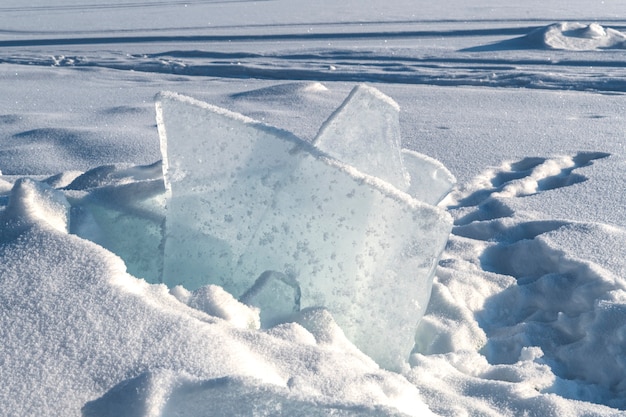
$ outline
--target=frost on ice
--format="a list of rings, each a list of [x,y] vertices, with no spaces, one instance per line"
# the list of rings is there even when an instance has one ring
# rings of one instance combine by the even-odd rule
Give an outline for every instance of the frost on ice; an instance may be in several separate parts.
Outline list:
[[[261,308],[261,322],[274,323],[280,320],[280,315],[310,307],[326,307],[351,341],[385,368],[399,369],[412,349],[416,326],[428,303],[435,268],[451,229],[451,218],[445,211],[432,205],[446,195],[454,180],[439,163],[425,156],[401,149],[397,104],[375,89],[358,86],[322,128],[313,146],[288,133],[229,111],[173,93],[161,93],[157,99],[157,117],[163,155],[163,169],[168,196],[164,246],[163,281],[170,286],[182,285],[191,290],[213,283]]]

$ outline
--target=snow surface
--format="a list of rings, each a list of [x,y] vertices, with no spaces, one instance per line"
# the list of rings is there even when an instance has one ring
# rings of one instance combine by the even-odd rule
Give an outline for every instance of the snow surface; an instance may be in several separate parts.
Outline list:
[[[401,0],[372,4],[275,0],[262,2],[86,2],[8,0],[0,6],[4,19],[0,34],[1,133],[0,148],[0,302],[1,362],[0,415],[255,415],[421,415],[470,416],[619,416],[626,410],[626,316],[624,91],[626,80],[622,41],[626,28],[621,2],[531,1],[506,5],[492,0],[431,2]],[[459,183],[442,203],[456,222],[437,271],[428,308],[418,328],[411,367],[399,374],[382,370],[350,343],[326,310],[305,310],[291,322],[261,331],[259,314],[216,286],[195,290],[151,284],[140,279],[158,275],[158,260],[145,256],[155,251],[164,214],[159,142],[154,117],[154,95],[161,90],[176,91],[259,120],[313,142],[319,128],[357,84],[365,81],[398,103],[400,128],[409,149],[442,161]]]

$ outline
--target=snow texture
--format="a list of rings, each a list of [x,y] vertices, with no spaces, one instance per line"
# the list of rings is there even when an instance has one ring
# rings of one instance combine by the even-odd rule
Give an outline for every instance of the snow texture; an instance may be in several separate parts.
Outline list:
[[[10,416],[311,415],[395,415],[574,417],[619,417],[626,411],[625,367],[626,285],[626,165],[624,131],[626,75],[623,52],[626,23],[623,2],[578,0],[472,1],[393,0],[365,5],[355,0],[187,1],[3,0],[0,47],[0,415]],[[437,203],[454,217],[454,227],[435,273],[429,305],[416,331],[414,351],[401,375],[384,371],[350,342],[328,309],[297,306],[297,287],[288,275],[272,271],[251,276],[247,305],[216,284],[192,289],[161,286],[165,196],[158,132],[154,122],[154,95],[161,90],[177,91],[290,132],[311,143],[356,84],[365,82],[399,103],[402,165],[411,178],[407,194],[418,196],[407,151],[436,157],[458,180],[450,195]],[[417,169],[436,178],[448,177],[434,165]],[[268,303],[277,306],[263,326]],[[349,161],[361,174],[375,175]]]

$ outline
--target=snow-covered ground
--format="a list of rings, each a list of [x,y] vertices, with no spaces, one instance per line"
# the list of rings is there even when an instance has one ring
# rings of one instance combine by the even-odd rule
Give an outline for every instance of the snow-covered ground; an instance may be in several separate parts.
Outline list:
[[[288,0],[248,1],[32,1],[26,4],[16,0],[0,4],[0,136],[0,415],[41,415],[132,416],[273,415],[619,416],[626,410],[626,146],[624,125],[626,81],[626,19],[619,1],[527,1],[513,6],[492,0],[471,3],[459,1],[311,2]],[[271,329],[258,329],[258,314],[216,285],[193,291],[154,284],[161,241],[163,178],[154,102],[160,90],[175,91],[267,123],[310,142],[356,84],[373,86],[399,103],[402,146],[440,160],[457,179],[457,186],[440,205],[454,217],[453,229],[436,271],[430,302],[417,330],[415,350],[400,373],[384,370],[350,343],[327,310],[309,309]],[[104,231],[75,226],[95,224],[89,216],[106,219],[111,228]]]

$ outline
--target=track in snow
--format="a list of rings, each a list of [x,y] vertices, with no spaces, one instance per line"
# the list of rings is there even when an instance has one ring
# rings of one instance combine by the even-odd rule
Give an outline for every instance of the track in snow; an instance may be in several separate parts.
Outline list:
[[[190,76],[284,80],[371,82],[452,86],[517,87],[548,89],[581,90],[620,93],[626,92],[626,63],[620,49],[601,49],[577,52],[552,50],[533,34],[552,26],[541,26],[546,22],[525,22],[524,26],[499,21],[465,24],[453,21],[448,23],[449,29],[431,29],[433,22],[407,22],[392,24],[371,22],[359,25],[346,23],[340,27],[330,24],[311,25],[308,29],[301,25],[274,26],[269,34],[263,24],[237,27],[163,29],[159,31],[124,30],[82,33],[48,33],[46,37],[0,38],[0,63],[64,67],[84,67],[139,71]],[[453,49],[460,39],[468,45],[464,48]],[[485,29],[484,24],[494,25]],[[616,22],[618,30],[623,28]]]

